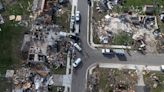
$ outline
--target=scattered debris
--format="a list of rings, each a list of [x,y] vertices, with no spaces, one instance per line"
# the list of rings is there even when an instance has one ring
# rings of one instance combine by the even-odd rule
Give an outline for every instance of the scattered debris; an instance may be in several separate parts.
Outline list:
[[[23,18],[19,15],[17,15],[15,21],[21,21],[22,19]]]
[[[9,18],[9,20],[15,20],[15,15],[10,15]]]
[[[124,92],[128,91],[129,92],[134,92],[136,83],[137,83],[137,75],[135,71],[131,70],[126,70],[110,69],[105,69],[97,67],[93,70],[93,71],[91,75],[89,76],[88,83],[88,92],[95,92],[96,90],[109,91]]]
[[[14,70],[7,70],[6,73],[5,77],[8,78],[12,78],[14,74]]]

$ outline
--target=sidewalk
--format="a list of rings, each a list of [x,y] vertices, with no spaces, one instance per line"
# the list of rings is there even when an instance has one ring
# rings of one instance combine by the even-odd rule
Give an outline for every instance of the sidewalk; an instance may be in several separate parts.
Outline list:
[[[106,68],[113,68],[126,69],[136,69],[136,67],[139,67],[140,69],[154,71],[160,71],[160,69],[161,71],[160,66],[152,66],[140,65],[126,64],[120,64],[106,63],[101,63],[100,62],[99,67]]]

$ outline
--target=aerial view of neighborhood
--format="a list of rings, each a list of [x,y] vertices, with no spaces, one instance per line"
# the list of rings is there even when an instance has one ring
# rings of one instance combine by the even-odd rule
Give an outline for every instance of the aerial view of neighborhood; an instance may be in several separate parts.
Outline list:
[[[164,92],[164,0],[0,0],[0,92]]]

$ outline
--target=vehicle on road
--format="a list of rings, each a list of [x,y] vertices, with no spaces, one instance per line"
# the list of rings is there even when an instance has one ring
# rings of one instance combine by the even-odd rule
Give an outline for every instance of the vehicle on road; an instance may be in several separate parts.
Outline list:
[[[78,43],[80,40],[81,39],[77,36],[73,35],[69,35],[70,38],[76,42],[74,43]]]
[[[78,51],[82,51],[82,49],[77,43],[73,43],[71,40],[70,42]]]
[[[80,11],[76,11],[76,14],[75,19],[77,23],[80,22]]]
[[[81,58],[77,58],[73,64],[72,64],[75,69],[77,67],[77,65],[78,67],[81,62]]]
[[[112,54],[112,50],[110,49],[102,49],[102,54]]]
[[[88,1],[88,5],[91,6],[91,0],[86,0]]]
[[[75,34],[77,34],[77,36],[80,32],[80,21],[81,19],[80,15],[80,11],[76,11],[75,20],[76,24],[75,22]]]

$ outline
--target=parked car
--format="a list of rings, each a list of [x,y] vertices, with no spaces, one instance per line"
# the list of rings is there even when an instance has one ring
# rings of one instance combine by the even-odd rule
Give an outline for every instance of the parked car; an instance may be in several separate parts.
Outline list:
[[[72,14],[70,21],[70,27],[71,31],[74,31],[75,17],[74,14],[73,16]]]
[[[102,49],[102,54],[112,54],[112,50],[110,49]]]
[[[69,37],[75,41],[77,44],[80,40],[80,38],[78,36],[70,35]]]
[[[77,67],[77,65],[78,67],[81,62],[82,61],[81,58],[77,58],[73,64],[72,64],[75,69]]]
[[[75,20],[76,24],[75,22],[75,33],[77,36],[80,32],[80,22],[81,18],[80,15],[80,11],[76,11]]]
[[[77,23],[80,22],[80,11],[76,11],[76,14],[75,19]]]
[[[88,5],[91,6],[91,0],[86,0],[88,1]]]

